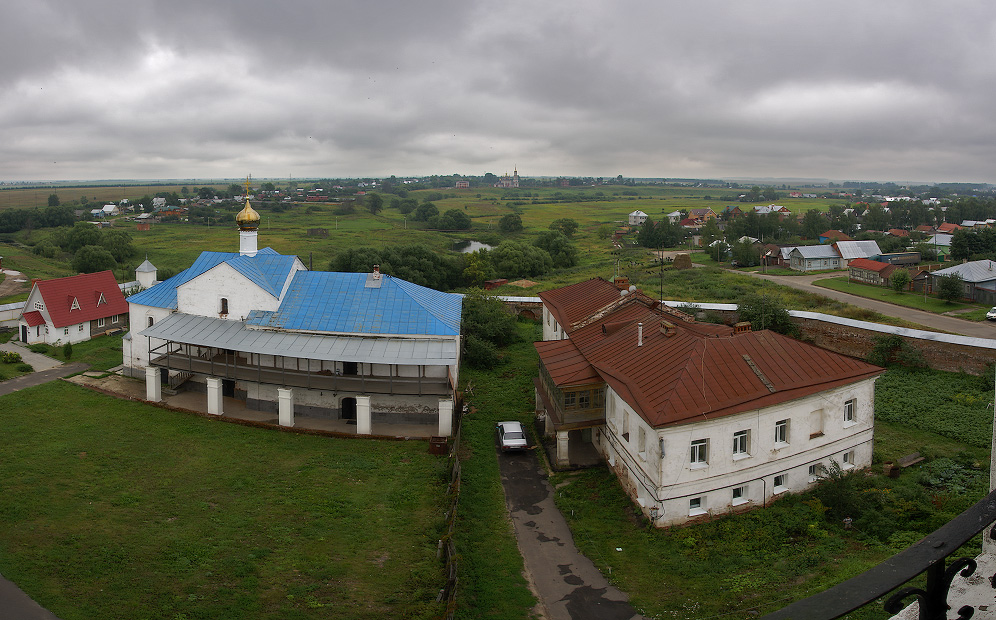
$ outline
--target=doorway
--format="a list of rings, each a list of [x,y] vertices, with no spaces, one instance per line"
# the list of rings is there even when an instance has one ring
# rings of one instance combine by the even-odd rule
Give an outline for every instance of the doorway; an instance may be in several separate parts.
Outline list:
[[[235,380],[231,379],[222,379],[222,397],[235,397]]]
[[[340,408],[341,406],[341,419],[347,420],[355,423],[357,410],[356,402],[356,398],[352,397],[346,397],[341,400]]]

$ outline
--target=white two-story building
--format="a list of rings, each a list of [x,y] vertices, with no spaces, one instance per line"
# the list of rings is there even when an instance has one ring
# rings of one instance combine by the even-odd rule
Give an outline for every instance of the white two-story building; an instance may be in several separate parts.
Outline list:
[[[835,462],[844,469],[867,467],[872,459],[874,381],[883,369],[776,333],[700,323],[633,290],[620,291],[608,281],[597,279],[539,294],[544,302],[544,341],[536,344],[541,362],[536,386],[538,415],[545,416],[546,432],[557,436],[557,464],[569,466],[571,441],[590,441],[613,469],[632,498],[658,526],[679,524],[693,519],[766,504],[782,493],[807,489]]]

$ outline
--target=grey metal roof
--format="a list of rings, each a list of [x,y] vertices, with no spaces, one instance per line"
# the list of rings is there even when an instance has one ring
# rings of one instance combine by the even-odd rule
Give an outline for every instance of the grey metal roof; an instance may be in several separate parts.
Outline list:
[[[832,246],[822,245],[817,245],[815,246],[799,246],[793,249],[791,253],[797,251],[801,254],[803,258],[809,259],[840,258],[840,256]]]
[[[842,258],[849,261],[855,258],[866,258],[879,255],[883,254],[876,241],[866,240],[864,241],[841,241],[837,242],[836,247]]]
[[[926,242],[927,244],[931,244],[949,247],[953,236],[950,234],[938,233],[929,238]]]
[[[996,280],[996,262],[989,260],[979,260],[960,264],[947,268],[932,272],[933,277],[946,276],[958,273],[965,282],[976,283]]]
[[[250,329],[242,322],[177,313],[173,313],[152,326],[140,332],[140,336],[149,337],[199,346],[220,348],[252,353],[320,360],[413,365],[448,365],[457,363],[458,343],[456,338],[421,337],[417,338],[319,335],[273,329]]]

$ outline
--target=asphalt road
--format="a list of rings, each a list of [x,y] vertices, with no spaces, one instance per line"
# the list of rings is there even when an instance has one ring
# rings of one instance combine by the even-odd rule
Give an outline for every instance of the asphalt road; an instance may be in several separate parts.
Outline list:
[[[940,315],[832,290],[816,286],[814,282],[821,279],[840,277],[839,274],[824,274],[801,276],[784,276],[763,274],[751,272],[737,272],[747,274],[754,277],[771,281],[778,284],[817,294],[878,312],[884,315],[897,317],[921,325],[945,332],[979,338],[996,339],[996,323],[969,321],[952,316]]]
[[[522,452],[497,454],[507,504],[527,572],[539,599],[542,613],[547,620],[638,620],[642,619],[628,602],[627,596],[608,582],[591,561],[577,550],[569,527],[553,500],[553,490],[533,449]]]

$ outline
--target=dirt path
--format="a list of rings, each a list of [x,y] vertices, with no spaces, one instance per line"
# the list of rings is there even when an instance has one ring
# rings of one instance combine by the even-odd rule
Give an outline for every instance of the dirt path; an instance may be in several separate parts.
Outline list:
[[[2,282],[0,282],[0,299],[25,292],[29,290],[30,282],[23,273],[9,269],[3,269],[2,272],[5,276]]]

